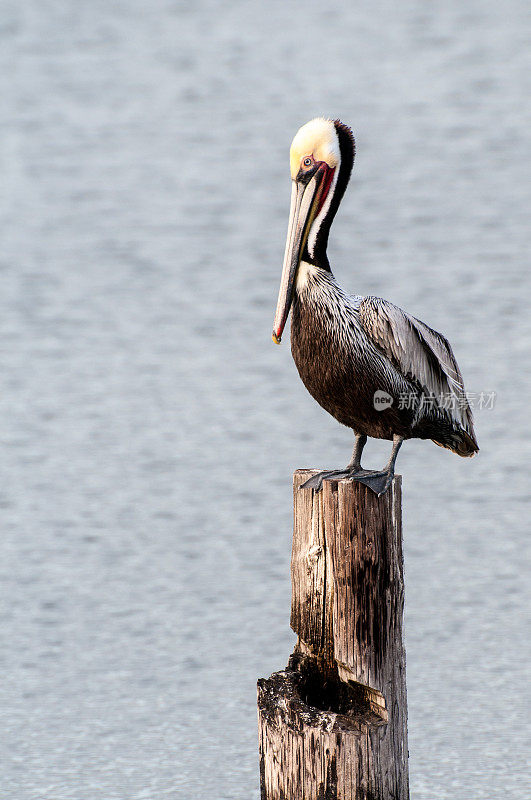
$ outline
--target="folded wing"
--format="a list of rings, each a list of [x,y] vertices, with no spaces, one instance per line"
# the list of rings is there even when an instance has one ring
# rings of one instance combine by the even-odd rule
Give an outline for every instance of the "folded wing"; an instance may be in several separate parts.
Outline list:
[[[467,400],[462,377],[450,345],[446,338],[420,321],[393,304],[380,298],[368,296],[362,299],[359,308],[360,321],[365,331],[375,344],[403,375],[419,385],[426,396],[433,398],[439,409],[449,415],[453,423],[468,433],[476,449],[471,409]]]

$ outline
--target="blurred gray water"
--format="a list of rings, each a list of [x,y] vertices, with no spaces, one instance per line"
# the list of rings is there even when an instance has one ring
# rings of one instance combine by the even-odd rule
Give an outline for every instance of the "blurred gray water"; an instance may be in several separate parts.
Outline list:
[[[0,797],[18,800],[160,800],[257,800],[258,792],[255,680],[283,666],[295,640],[289,628],[292,469],[301,466],[341,466],[350,457],[351,437],[304,392],[286,344],[276,349],[270,340],[289,206],[288,147],[297,127],[317,114],[338,116],[353,126],[359,148],[352,183],[332,232],[330,254],[336,277],[352,292],[385,296],[449,336],[471,392],[497,391],[496,408],[476,413],[480,457],[465,461],[424,441],[407,443],[398,461],[403,476],[411,786],[413,800],[522,800],[529,797],[526,751],[525,552],[528,525],[530,288],[528,274],[530,75],[528,2],[357,3],[120,1],[6,2],[1,12],[2,138],[1,362],[2,560]],[[370,443],[366,461],[378,465],[386,455],[388,443]]]

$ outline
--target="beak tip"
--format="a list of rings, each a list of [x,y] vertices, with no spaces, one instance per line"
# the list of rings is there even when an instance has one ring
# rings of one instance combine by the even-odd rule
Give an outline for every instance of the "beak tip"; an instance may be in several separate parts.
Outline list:
[[[272,339],[275,344],[280,345],[281,341],[281,336],[277,336],[277,334],[273,331],[272,335]]]

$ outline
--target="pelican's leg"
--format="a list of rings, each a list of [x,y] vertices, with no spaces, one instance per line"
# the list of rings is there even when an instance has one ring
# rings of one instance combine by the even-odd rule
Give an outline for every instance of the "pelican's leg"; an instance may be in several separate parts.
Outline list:
[[[403,440],[401,436],[393,434],[393,446],[389,460],[385,468],[380,471],[373,471],[363,470],[351,476],[353,479],[363,483],[374,491],[379,496],[385,493],[391,484],[393,479],[396,459]]]
[[[355,443],[351,460],[344,470],[340,470],[322,471],[313,476],[300,486],[300,488],[311,488],[317,491],[321,490],[323,480],[328,479],[332,479],[339,480],[343,478],[349,478],[362,471],[360,462],[362,452],[367,440],[367,436],[355,433]]]
[[[361,470],[361,456],[367,440],[367,435],[357,434],[355,436],[355,443],[351,460],[346,469],[353,474]]]

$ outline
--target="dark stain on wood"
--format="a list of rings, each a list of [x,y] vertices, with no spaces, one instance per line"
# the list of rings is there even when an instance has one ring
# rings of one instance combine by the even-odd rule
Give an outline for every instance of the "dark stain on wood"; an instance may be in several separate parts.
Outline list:
[[[326,781],[320,784],[318,790],[317,800],[340,800],[338,792],[337,760],[335,756],[330,757],[330,753],[328,749],[326,752],[327,759]]]
[[[357,719],[362,718],[377,724],[381,721],[375,717],[374,707],[367,692],[366,687],[353,681],[346,682],[340,678],[336,664],[331,664],[324,659],[317,657],[312,657],[302,653],[296,648],[289,660],[286,671],[292,674],[294,689],[300,700],[308,706],[320,712],[330,712]]]

